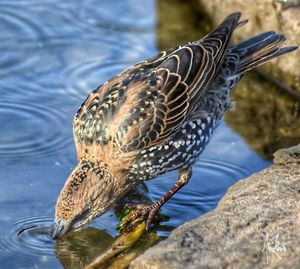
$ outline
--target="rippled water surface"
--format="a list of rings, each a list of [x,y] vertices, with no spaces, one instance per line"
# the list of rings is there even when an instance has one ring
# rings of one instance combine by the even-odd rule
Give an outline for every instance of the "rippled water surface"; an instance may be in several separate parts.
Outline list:
[[[122,69],[157,52],[156,39],[156,7],[155,2],[147,0],[106,1],[86,0],[82,1],[34,0],[19,1],[11,0],[1,0],[0,5],[0,190],[0,268],[80,268],[110,246],[117,234],[115,227],[117,220],[113,211],[107,212],[87,229],[56,243],[52,241],[49,235],[53,217],[56,198],[66,178],[76,163],[76,155],[72,135],[72,117],[89,92]],[[269,165],[270,161],[264,160],[249,147],[238,134],[232,131],[226,123],[222,123],[210,144],[195,166],[193,176],[189,184],[164,206],[162,213],[171,218],[158,229],[158,235],[165,236],[175,227],[214,208],[229,186],[238,180]],[[177,173],[169,173],[147,183],[150,198],[154,200],[160,197],[175,181]]]

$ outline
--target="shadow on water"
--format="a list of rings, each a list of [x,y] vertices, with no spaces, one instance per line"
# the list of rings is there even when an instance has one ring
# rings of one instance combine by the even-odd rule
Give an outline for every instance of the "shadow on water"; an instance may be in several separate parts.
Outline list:
[[[87,229],[69,234],[54,243],[50,236],[56,198],[66,178],[76,163],[76,155],[72,137],[72,119],[79,106],[91,90],[131,64],[155,54],[158,49],[164,49],[198,39],[212,28],[212,21],[202,10],[197,1],[163,0],[152,1],[146,0],[106,1],[65,1],[49,0],[41,2],[36,0],[4,1],[0,3],[0,100],[0,231],[0,268],[82,268],[101,255],[106,255],[110,249],[123,242],[124,237],[119,237],[116,228],[125,203],[129,201],[153,202],[165,193],[175,181],[177,176],[175,172],[160,176],[126,197],[114,208],[99,218]],[[245,77],[232,95],[237,104],[235,110],[227,113],[225,122],[221,124],[210,143],[194,167],[193,176],[188,185],[175,195],[162,209],[163,221],[150,232],[138,237],[127,236],[136,240],[134,247],[130,246],[118,259],[109,262],[110,268],[122,268],[151,244],[167,236],[178,225],[214,209],[228,188],[238,180],[266,167],[270,164],[269,158],[277,148],[297,143],[300,137],[299,120],[299,99],[283,92],[272,83],[253,73]]]

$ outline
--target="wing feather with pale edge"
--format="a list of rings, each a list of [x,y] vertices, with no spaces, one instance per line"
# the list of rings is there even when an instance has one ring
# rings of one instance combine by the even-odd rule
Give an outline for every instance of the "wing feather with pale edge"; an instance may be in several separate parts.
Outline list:
[[[200,40],[171,50],[167,52],[162,52],[157,56],[149,60],[138,63],[98,88],[89,96],[75,116],[73,126],[76,143],[94,144],[103,145],[112,139],[117,141],[119,147],[126,152],[145,148],[162,143],[166,139],[177,131],[185,120],[196,110],[203,96],[219,70],[224,58],[230,37],[238,22],[241,13],[235,13],[228,16],[216,29]]]

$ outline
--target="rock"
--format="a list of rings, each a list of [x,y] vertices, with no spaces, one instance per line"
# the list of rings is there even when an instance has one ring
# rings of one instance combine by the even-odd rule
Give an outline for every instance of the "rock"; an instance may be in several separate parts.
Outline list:
[[[284,34],[287,38],[287,44],[300,45],[300,2],[297,0],[248,0],[244,1],[238,0],[230,0],[226,1],[220,0],[207,1],[203,0],[198,0],[200,9],[209,16],[216,26],[227,14],[237,11],[242,11],[242,18],[246,18],[250,20],[248,24],[244,26],[239,30],[235,31],[233,38],[233,42],[237,42],[256,34],[266,31],[273,30]],[[265,65],[264,68],[265,69],[272,74],[277,77],[287,85],[300,93],[300,50],[283,57],[280,57]]]
[[[300,268],[300,149],[300,145],[276,152],[274,163],[268,168],[246,179],[240,181],[231,187],[221,201],[216,209],[194,220],[188,222],[174,230],[168,238],[149,249],[142,255],[132,262],[130,269],[183,268],[188,269],[217,268]]]

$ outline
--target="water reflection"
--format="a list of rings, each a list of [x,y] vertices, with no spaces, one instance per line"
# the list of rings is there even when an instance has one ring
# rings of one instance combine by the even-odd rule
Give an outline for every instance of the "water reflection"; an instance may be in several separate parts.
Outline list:
[[[226,119],[229,125],[245,139],[248,144],[264,158],[272,158],[273,153],[279,148],[288,147],[299,143],[300,139],[300,98],[282,90],[273,83],[267,81],[257,74],[253,73],[247,76],[241,81],[237,90],[232,93],[232,98],[237,102],[235,111],[231,111],[226,114]]]
[[[90,263],[101,254],[105,252],[114,242],[114,237],[110,235],[107,231],[89,227],[89,228],[79,231],[75,233],[71,233],[60,239],[55,242],[55,254],[58,258],[60,262],[65,269],[81,269],[85,266]]]

